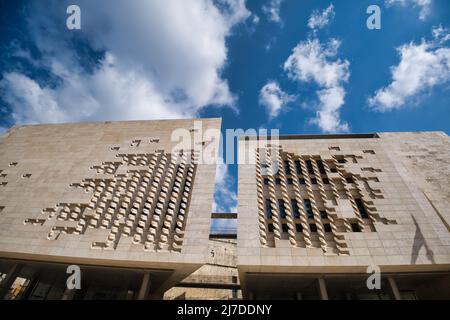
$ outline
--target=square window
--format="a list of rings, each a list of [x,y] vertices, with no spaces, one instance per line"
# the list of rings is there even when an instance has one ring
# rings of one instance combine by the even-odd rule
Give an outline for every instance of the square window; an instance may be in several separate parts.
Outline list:
[[[276,184],[279,185],[281,184],[281,179],[280,178],[276,178]]]
[[[268,224],[268,231],[271,233],[275,232],[274,231],[274,225],[272,224]]]
[[[317,228],[316,224],[311,224],[309,225],[310,227],[310,231],[313,232],[317,232]]]
[[[264,178],[264,185],[268,185],[269,183],[269,179],[268,178]]]
[[[340,159],[338,159],[338,163],[342,164],[347,162],[346,161],[346,160],[342,158]]]
[[[317,179],[316,178],[312,178],[311,181],[312,184],[317,184]]]
[[[320,215],[322,219],[327,219],[328,217],[327,212],[325,211],[320,211]]]
[[[325,224],[323,225],[324,227],[325,232],[332,232],[332,229],[330,224]]]
[[[303,228],[301,224],[296,224],[296,231],[298,232],[302,232],[303,230]]]
[[[354,181],[352,177],[347,177],[346,179],[347,183],[354,183]]]
[[[324,184],[329,184],[330,183],[328,178],[324,178],[322,179]]]
[[[303,179],[299,179],[299,181],[301,185],[305,185],[306,184],[305,179],[301,178]]]
[[[293,183],[293,179],[292,178],[288,178],[287,181],[289,185],[292,185]]]
[[[289,229],[287,224],[282,224],[282,232],[283,232],[287,233]]]

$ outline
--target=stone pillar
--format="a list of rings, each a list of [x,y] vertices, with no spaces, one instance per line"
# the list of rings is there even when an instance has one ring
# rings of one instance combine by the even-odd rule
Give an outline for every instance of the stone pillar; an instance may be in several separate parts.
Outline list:
[[[328,300],[328,296],[325,279],[323,277],[319,277],[318,280],[320,296],[321,300]]]
[[[400,293],[394,278],[391,276],[389,276],[388,279],[389,284],[395,300],[402,300]]]
[[[147,298],[151,282],[150,276],[150,272],[146,271],[145,270],[144,274],[140,289],[138,295],[138,300],[144,300]]]
[[[10,269],[7,274],[5,278],[0,285],[0,300],[3,299],[8,292],[11,286],[15,280],[22,268],[22,265],[18,264],[14,264]]]

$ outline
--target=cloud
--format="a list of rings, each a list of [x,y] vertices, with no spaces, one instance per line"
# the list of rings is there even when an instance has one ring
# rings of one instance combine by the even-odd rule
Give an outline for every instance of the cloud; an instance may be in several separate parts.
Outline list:
[[[281,89],[276,81],[270,81],[265,85],[263,86],[260,92],[259,99],[259,103],[265,107],[269,114],[269,118],[274,118],[278,116],[278,115],[282,109],[286,104],[295,100],[295,96],[287,94]]]
[[[237,195],[235,190],[234,192],[234,177],[230,173],[228,169],[228,165],[224,163],[223,158],[219,159],[216,170],[215,185],[215,190],[214,201],[212,211],[215,212],[229,213],[227,212],[233,213],[237,212]]]
[[[269,0],[267,3],[262,6],[262,10],[263,12],[266,16],[269,21],[280,23],[282,20],[280,16],[280,10],[283,0]]]
[[[234,26],[247,20],[252,14],[246,9],[245,0],[203,0],[191,2],[173,0],[161,1],[148,1],[138,0],[129,2],[109,1],[103,2],[83,0],[77,2],[82,12],[82,31],[70,31],[60,26],[65,26],[65,16],[60,14],[70,2],[33,3],[29,11],[28,27],[34,44],[40,52],[39,59],[29,57],[31,64],[49,73],[55,80],[52,84],[27,71],[15,70],[4,73],[0,86],[2,97],[11,107],[13,119],[18,123],[145,119],[191,117],[196,115],[205,106],[216,105],[234,108],[235,98],[222,74],[227,62],[226,40],[232,33]],[[96,61],[90,54],[83,53],[82,51],[101,53]]]
[[[212,219],[211,228],[214,234],[215,233],[223,234],[223,233],[227,234],[228,233],[236,233],[237,227],[237,220],[235,219]]]
[[[328,25],[329,24],[331,20],[333,20],[335,16],[334,7],[331,3],[326,9],[321,12],[318,10],[314,10],[310,17],[308,21],[308,27],[311,29],[316,30],[321,29]]]
[[[387,6],[398,5],[405,6],[409,6],[420,7],[420,13],[419,17],[421,20],[425,20],[427,18],[431,11],[431,6],[432,0],[385,0],[386,7]]]
[[[432,29],[433,39],[428,41],[424,39],[418,44],[413,43],[405,44],[397,48],[400,58],[399,64],[391,67],[392,81],[388,86],[377,90],[373,96],[368,101],[370,106],[379,111],[387,111],[404,107],[410,101],[412,101],[427,90],[450,81],[450,47],[444,45],[446,41],[450,40],[450,32],[440,26]]]
[[[346,92],[342,85],[348,81],[350,74],[349,68],[350,64],[347,60],[343,60],[336,58],[340,45],[340,41],[332,38],[327,44],[323,44],[317,39],[309,39],[299,43],[294,49],[284,64],[284,70],[287,71],[289,78],[299,82],[312,82],[318,86],[317,94],[319,102],[317,108],[316,117],[312,120],[325,132],[337,132],[348,131],[348,124],[341,121],[339,111],[345,101]]]

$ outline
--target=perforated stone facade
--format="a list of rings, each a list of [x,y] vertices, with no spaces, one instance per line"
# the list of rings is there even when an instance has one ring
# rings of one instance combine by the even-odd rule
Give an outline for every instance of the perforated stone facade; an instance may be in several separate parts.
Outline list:
[[[217,158],[218,139],[203,140],[202,131],[213,129],[220,131],[221,119],[140,121],[76,124],[19,126],[11,129],[0,138],[0,258],[25,259],[52,262],[139,268],[168,271],[168,278],[158,280],[163,288],[175,283],[206,262],[210,224],[210,217],[214,191],[215,163],[204,164],[199,158],[204,148],[215,150]],[[172,132],[182,129],[193,137],[189,148],[177,148],[180,142],[178,136],[172,142]]]

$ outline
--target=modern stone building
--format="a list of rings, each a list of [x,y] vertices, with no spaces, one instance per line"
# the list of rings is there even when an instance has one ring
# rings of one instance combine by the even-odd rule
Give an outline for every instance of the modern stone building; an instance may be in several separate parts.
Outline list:
[[[244,298],[319,299],[405,299],[450,298],[450,138],[443,132],[419,132],[415,133],[398,133],[282,136],[278,141],[247,138],[239,141],[240,156],[238,190],[238,269]],[[366,281],[377,267],[381,272],[381,289],[369,290]]]
[[[0,299],[241,299],[407,299],[450,298],[450,139],[445,133],[437,132],[283,136],[276,140],[249,137],[239,141],[238,214],[211,213],[213,199],[217,152],[221,119],[112,122],[76,124],[17,126],[0,137]],[[211,218],[238,219],[237,242],[231,234],[210,234]],[[81,290],[68,290],[66,284],[69,264],[81,268]],[[367,280],[373,270],[381,271],[379,289],[369,290]],[[205,154],[213,157],[204,161]]]
[[[204,132],[220,132],[221,119],[141,121],[72,124],[16,126],[0,137],[0,297],[37,299],[110,298],[162,298],[164,292],[203,265],[207,260],[211,212],[219,137],[210,134],[205,138]],[[66,290],[67,266],[72,264],[81,267],[81,290]],[[207,147],[212,161],[199,161]],[[182,135],[190,138],[180,144]]]

